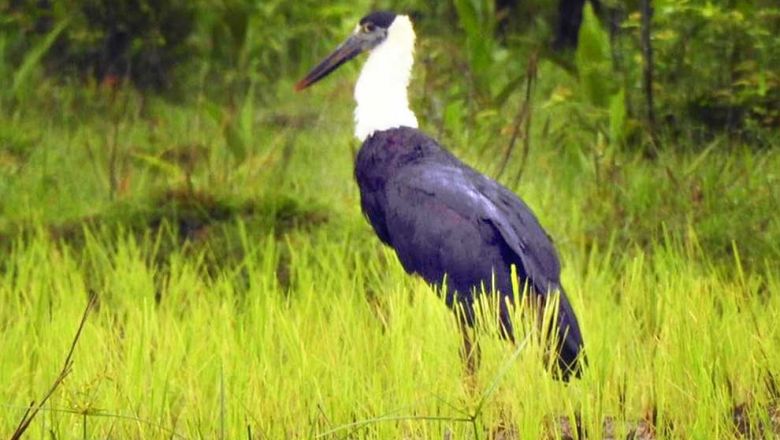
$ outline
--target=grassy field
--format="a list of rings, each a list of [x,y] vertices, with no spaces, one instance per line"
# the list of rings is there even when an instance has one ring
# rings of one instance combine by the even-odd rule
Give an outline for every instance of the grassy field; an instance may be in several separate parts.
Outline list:
[[[577,418],[591,438],[623,438],[632,431],[641,438],[726,438],[740,434],[757,437],[780,433],[780,332],[776,323],[780,313],[780,149],[758,150],[726,138],[668,148],[652,161],[636,153],[606,146],[594,135],[569,131],[571,108],[539,105],[531,153],[519,184],[510,172],[502,178],[532,206],[557,243],[564,266],[563,281],[581,321],[590,364],[582,379],[563,385],[544,372],[540,344],[532,326],[524,325],[525,343],[514,349],[496,337],[489,321],[479,333],[483,360],[476,376],[466,376],[458,351],[460,340],[452,314],[428,286],[404,273],[392,252],[380,244],[361,215],[352,173],[350,80],[348,75],[306,96],[283,91],[271,101],[253,100],[223,107],[200,96],[184,107],[123,90],[77,89],[44,83],[29,105],[6,106],[0,132],[0,437],[12,433],[31,400],[40,400],[58,376],[89,298],[96,298],[73,355],[73,369],[32,422],[26,438],[534,438],[563,436]],[[512,116],[484,114],[466,131],[424,117],[424,128],[439,135],[458,154],[489,174],[496,173],[496,151],[477,148],[492,137],[493,120]],[[537,91],[543,99],[560,79],[554,76]],[[507,130],[501,130],[497,143],[506,144]]]

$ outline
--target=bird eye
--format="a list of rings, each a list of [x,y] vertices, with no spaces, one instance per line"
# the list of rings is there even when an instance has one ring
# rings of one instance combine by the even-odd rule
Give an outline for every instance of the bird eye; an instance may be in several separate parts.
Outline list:
[[[365,23],[362,27],[362,31],[365,33],[371,33],[375,31],[376,30],[376,26],[372,23],[368,22],[370,23]]]

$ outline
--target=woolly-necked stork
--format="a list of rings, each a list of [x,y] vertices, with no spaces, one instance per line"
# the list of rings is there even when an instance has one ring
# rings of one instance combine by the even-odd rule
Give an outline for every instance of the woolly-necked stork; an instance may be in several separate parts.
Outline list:
[[[513,303],[511,266],[515,266],[519,284],[543,304],[553,293],[559,294],[556,328],[557,373],[565,380],[581,373],[583,340],[576,317],[561,285],[559,259],[550,238],[527,205],[511,191],[465,164],[420,130],[415,114],[409,108],[407,93],[413,62],[415,35],[409,16],[384,11],[372,13],[362,18],[352,34],[294,87],[302,91],[362,52],[370,52],[354,91],[357,106],[354,115],[356,124],[355,135],[363,143],[356,158],[355,175],[360,191],[362,209],[380,240],[393,248],[406,272],[420,274],[428,283],[444,290],[447,305],[460,311],[461,322],[473,327],[475,316],[474,298],[485,290],[499,295],[499,317],[503,336],[514,341],[514,333],[509,309]]]

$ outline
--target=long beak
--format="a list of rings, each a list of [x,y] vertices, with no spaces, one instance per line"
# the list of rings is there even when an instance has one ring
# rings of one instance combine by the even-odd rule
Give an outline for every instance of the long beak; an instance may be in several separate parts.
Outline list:
[[[300,91],[308,87],[323,78],[343,64],[356,56],[363,50],[361,40],[357,37],[353,35],[340,45],[318,65],[310,71],[306,77],[295,84],[295,90]]]

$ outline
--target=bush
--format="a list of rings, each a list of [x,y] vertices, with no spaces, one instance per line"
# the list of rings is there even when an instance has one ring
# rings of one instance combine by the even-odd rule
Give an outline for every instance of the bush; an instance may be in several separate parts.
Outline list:
[[[774,1],[766,0],[755,2],[726,2],[732,5],[720,5],[716,3],[686,0],[662,2],[656,6],[653,40],[656,57],[656,93],[660,114],[666,121],[674,123],[686,118],[700,127],[701,132],[711,132],[713,128],[743,133],[752,128],[776,126],[780,123],[780,28],[780,10]],[[638,27],[639,14],[629,16],[628,26]]]
[[[9,45],[8,61],[18,65],[34,43],[62,23],[67,22],[67,26],[43,59],[44,66],[49,73],[61,78],[74,76],[112,82],[128,79],[141,89],[166,90],[176,83],[176,68],[194,54],[195,48],[189,43],[195,24],[195,9],[188,0],[84,0],[76,2],[37,2],[31,6],[30,2],[12,3],[5,7],[9,18],[5,23],[8,34],[13,36]]]

